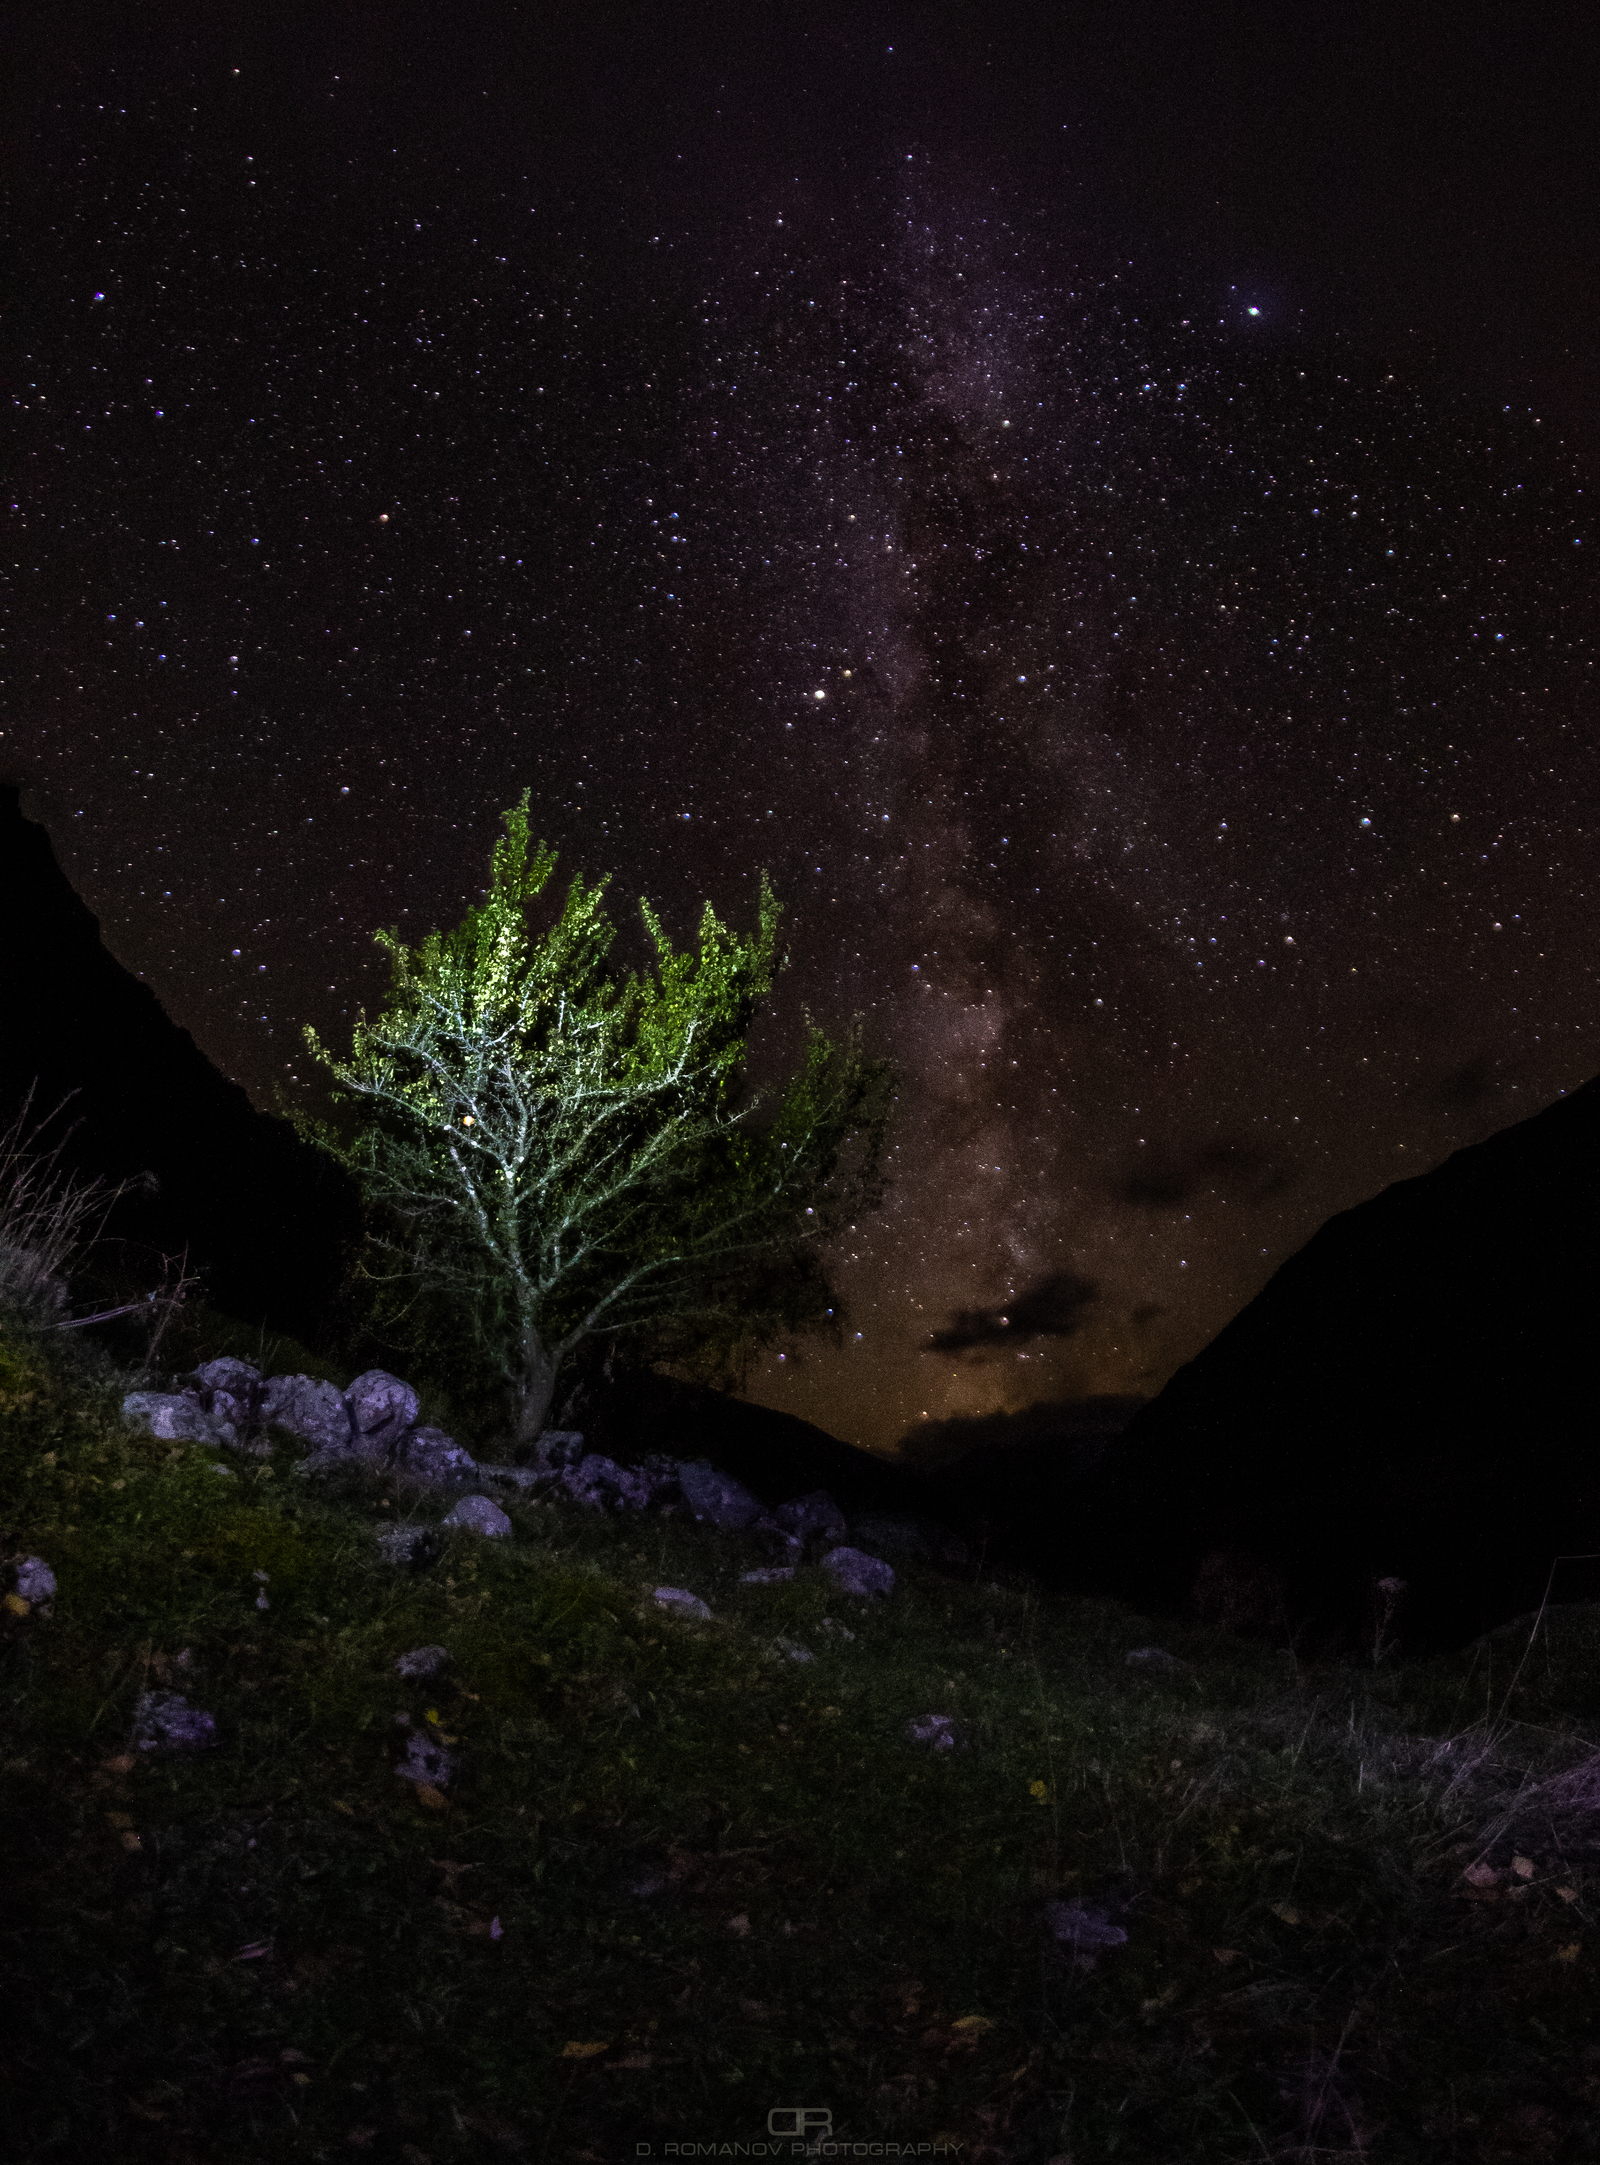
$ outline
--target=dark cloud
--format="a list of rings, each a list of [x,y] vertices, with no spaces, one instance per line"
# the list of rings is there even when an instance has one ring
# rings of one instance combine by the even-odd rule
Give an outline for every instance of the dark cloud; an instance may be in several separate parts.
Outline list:
[[[1250,1144],[1217,1141],[1190,1151],[1142,1151],[1113,1186],[1118,1200],[1138,1206],[1161,1208],[1177,1206],[1199,1193],[1221,1188],[1244,1193],[1249,1201],[1262,1201],[1284,1192],[1299,1177],[1295,1169],[1277,1162]]]
[[[956,1311],[949,1325],[933,1334],[928,1350],[945,1353],[1006,1344],[1020,1344],[1043,1338],[1068,1338],[1082,1328],[1086,1312],[1100,1297],[1097,1283],[1069,1271],[1054,1273],[1001,1307]]]

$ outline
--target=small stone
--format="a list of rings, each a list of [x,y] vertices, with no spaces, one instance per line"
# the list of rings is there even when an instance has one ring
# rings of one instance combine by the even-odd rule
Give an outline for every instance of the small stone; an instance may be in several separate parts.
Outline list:
[[[793,1566],[775,1566],[754,1569],[740,1575],[739,1583],[749,1585],[769,1585],[792,1580],[796,1574]]]
[[[53,1597],[57,1590],[57,1582],[53,1573],[43,1560],[35,1556],[29,1556],[17,1568],[16,1593],[29,1602],[43,1601]]]
[[[413,1783],[442,1790],[456,1771],[459,1761],[435,1737],[418,1729],[408,1737],[405,1757],[395,1767],[396,1776]]]
[[[1192,1666],[1161,1648],[1152,1646],[1129,1650],[1125,1656],[1125,1665],[1165,1673],[1179,1673]]]
[[[351,1415],[343,1394],[330,1382],[316,1380],[304,1374],[277,1376],[267,1382],[261,1405],[261,1420],[268,1425],[280,1427],[303,1441],[310,1443],[320,1452],[350,1452],[353,1441]]]
[[[895,1585],[896,1574],[889,1564],[852,1547],[840,1547],[829,1551],[822,1559],[822,1568],[843,1592],[865,1598],[888,1595]]]
[[[856,1634],[842,1624],[831,1618],[825,1616],[821,1621],[821,1629],[831,1635],[847,1641],[854,1641]]]
[[[652,1595],[657,1605],[667,1611],[698,1620],[711,1620],[712,1612],[705,1602],[686,1589],[670,1587],[656,1587]]]
[[[382,1530],[377,1537],[379,1549],[384,1561],[396,1566],[420,1566],[433,1560],[439,1549],[437,1538],[429,1528],[413,1526],[395,1526]]]
[[[446,1528],[467,1530],[483,1538],[504,1538],[512,1533],[512,1520],[490,1499],[480,1495],[463,1497],[441,1523]]]
[[[138,1751],[190,1751],[208,1748],[215,1743],[215,1720],[211,1714],[192,1707],[183,1695],[162,1692],[147,1692],[140,1697],[135,1710],[134,1745]]]
[[[773,1641],[773,1651],[792,1661],[805,1663],[814,1661],[816,1657],[809,1649],[785,1637],[779,1637]]]
[[[966,1740],[963,1730],[954,1717],[940,1714],[929,1714],[909,1722],[905,1732],[909,1740],[941,1753],[966,1748]]]
[[[1082,1902],[1046,1904],[1045,1919],[1053,1937],[1059,1942],[1080,1950],[1108,1948],[1126,1943],[1128,1935],[1124,1929],[1111,1922],[1105,1909],[1097,1904]]]
[[[213,1462],[210,1468],[213,1472],[228,1478],[235,1478],[234,1469],[221,1462]]]
[[[434,1645],[414,1649],[400,1656],[394,1666],[400,1676],[413,1679],[428,1678],[437,1674],[448,1665],[450,1658],[447,1648]]]

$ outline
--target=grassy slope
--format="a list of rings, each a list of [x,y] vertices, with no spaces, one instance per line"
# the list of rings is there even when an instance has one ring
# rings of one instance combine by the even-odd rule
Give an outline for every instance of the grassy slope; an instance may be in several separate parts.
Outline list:
[[[51,1616],[0,1614],[0,1757],[8,1880],[0,1960],[24,2031],[5,2099],[11,2156],[199,2161],[316,2157],[623,2159],[640,2143],[760,2141],[770,2106],[830,2106],[838,2133],[866,2142],[962,2141],[965,2159],[1564,2158],[1600,2156],[1600,2081],[1588,1888],[1561,1859],[1478,1896],[1460,1878],[1475,1828],[1528,1768],[1572,1763],[1600,1721],[1599,1632],[1583,1611],[1537,1650],[1501,1719],[1513,1659],[1498,1649],[1402,1671],[1302,1670],[1284,1655],[1015,1585],[905,1570],[893,1600],[868,1611],[808,1575],[770,1590],[736,1585],[754,1550],[676,1522],[605,1521],[558,1502],[515,1507],[511,1541],[451,1536],[431,1569],[397,1573],[377,1560],[374,1526],[444,1510],[375,1476],[309,1490],[287,1445],[262,1462],[135,1436],[119,1420],[121,1382],[17,1337],[0,1344],[0,1553],[43,1555],[61,1582]],[[1077,1895],[1126,1902],[1127,1945],[1083,1969],[1043,1946],[1039,1903]],[[135,1699],[166,1686],[216,1715],[218,1748],[182,1760],[129,1753]],[[405,1731],[432,1711],[463,1757],[446,1804],[431,1806],[393,1773]],[[906,1720],[931,1710],[963,1717],[973,1749],[937,1760],[905,1742]],[[675,1622],[648,1600],[657,1582],[691,1587],[717,1612],[710,1626]],[[451,1649],[446,1677],[411,1687],[393,1673],[400,1652],[433,1641]],[[1156,1637],[1195,1665],[1177,1678],[1130,1671],[1123,1653]],[[817,1649],[805,1667],[770,1651],[779,1633]],[[1454,1771],[1493,1743],[1473,1785]]]

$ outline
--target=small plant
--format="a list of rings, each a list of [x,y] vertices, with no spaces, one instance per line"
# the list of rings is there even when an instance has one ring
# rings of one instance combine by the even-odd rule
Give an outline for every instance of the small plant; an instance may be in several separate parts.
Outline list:
[[[107,1215],[124,1190],[62,1171],[59,1157],[73,1130],[67,1127],[49,1148],[42,1141],[43,1133],[64,1111],[69,1098],[37,1124],[31,1118],[36,1084],[29,1091],[9,1127],[0,1136],[0,1307],[36,1326],[68,1329],[69,1276],[103,1229]]]
[[[1374,1582],[1374,1617],[1373,1666],[1377,1667],[1398,1648],[1398,1640],[1393,1634],[1393,1626],[1408,1590],[1407,1582],[1397,1577],[1388,1576]]]

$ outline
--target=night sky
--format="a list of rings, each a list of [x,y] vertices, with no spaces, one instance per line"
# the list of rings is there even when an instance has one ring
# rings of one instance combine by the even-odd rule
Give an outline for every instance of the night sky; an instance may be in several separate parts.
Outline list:
[[[482,885],[499,812],[526,787],[565,872],[606,873],[630,943],[642,891],[687,940],[703,902],[748,925],[762,865],[786,902],[794,956],[757,1066],[854,1013],[903,1070],[890,1201],[839,1256],[846,1347],[768,1361],[750,1394],[879,1446],[932,1419],[1161,1386],[1328,1216],[1534,1110],[1600,1070],[1593,911],[1600,853],[1589,473],[1600,445],[1591,116],[1594,31],[1577,10],[617,10],[380,9],[220,16],[205,33],[65,9],[26,34],[9,101],[14,420],[1,760],[118,954],[261,1106],[310,1094],[302,1025],[332,1037],[384,983],[371,931],[452,924]]]

